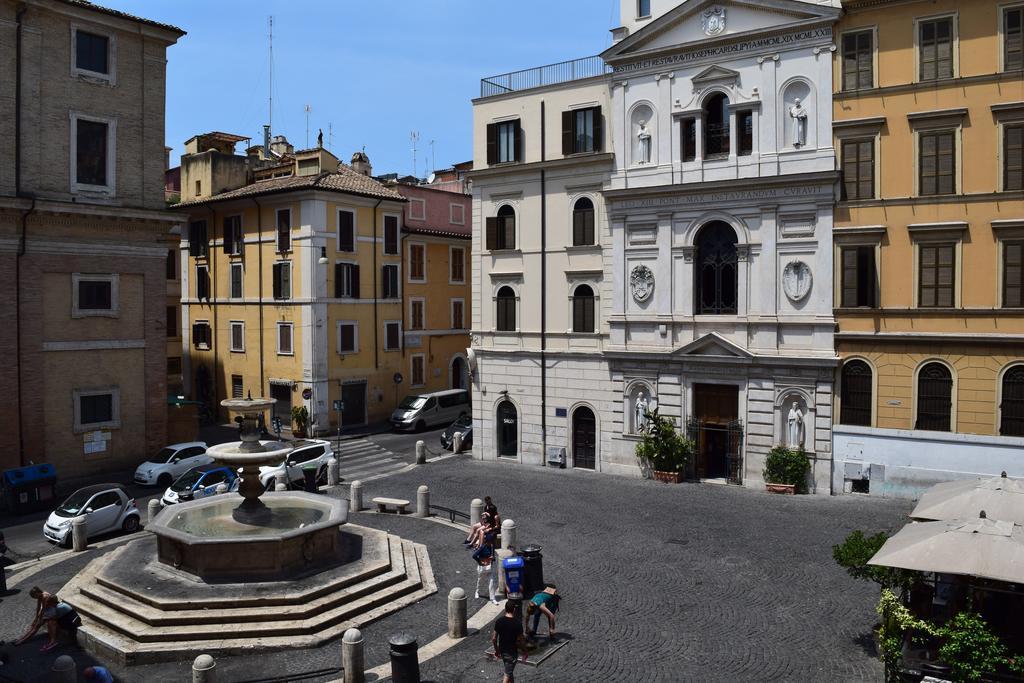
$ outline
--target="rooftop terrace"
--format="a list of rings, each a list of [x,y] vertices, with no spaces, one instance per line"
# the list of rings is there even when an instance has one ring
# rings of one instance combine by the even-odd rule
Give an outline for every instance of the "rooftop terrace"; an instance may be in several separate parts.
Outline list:
[[[508,73],[481,79],[481,97],[488,97],[550,85],[599,76],[611,72],[611,68],[606,65],[600,56],[592,56]]]

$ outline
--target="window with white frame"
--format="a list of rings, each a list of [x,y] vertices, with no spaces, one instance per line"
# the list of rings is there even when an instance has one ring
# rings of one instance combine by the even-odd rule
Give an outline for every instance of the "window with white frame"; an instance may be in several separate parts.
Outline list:
[[[1003,71],[1011,71],[1024,69],[1024,5],[1003,8]]]
[[[426,282],[426,245],[421,243],[414,243],[410,242],[408,246],[408,262],[409,266],[408,275],[410,282]]]
[[[359,298],[360,294],[360,272],[359,265],[355,263],[345,262],[340,262],[335,264],[335,281],[334,298]]]
[[[450,223],[457,225],[464,225],[465,221],[465,209],[463,204],[459,203],[450,203]]]
[[[385,321],[384,326],[385,328],[384,351],[395,351],[401,349],[401,323],[398,321]]]
[[[72,46],[72,62],[71,71],[73,76],[102,81],[111,84],[115,82],[115,38],[111,35],[102,33],[94,28],[84,29],[77,26],[72,26],[71,34]]]
[[[223,249],[225,254],[238,256],[242,254],[244,245],[244,239],[242,231],[242,218],[239,214],[234,216],[226,216],[223,221]]]
[[[230,352],[245,352],[245,323],[241,321],[230,321]]]
[[[337,250],[341,252],[356,252],[355,212],[348,210],[339,210],[338,217]]]
[[[277,355],[293,355],[293,323],[289,322],[277,322]]]
[[[232,398],[239,399],[244,398],[244,381],[242,375],[232,375],[231,379],[232,393]]]
[[[410,220],[421,221],[426,219],[426,201],[421,198],[410,198],[408,205],[408,216]]]
[[[382,268],[382,295],[384,299],[396,299],[400,297],[399,280],[399,266],[396,264],[385,264]]]
[[[72,112],[71,117],[71,180],[72,192],[92,192],[112,195],[115,186],[116,132],[116,119],[94,116]]]
[[[410,300],[410,330],[421,330],[425,329],[425,300],[422,298],[414,298]]]
[[[212,348],[212,331],[208,321],[196,321],[192,326],[192,343],[195,348],[201,350],[207,350]]]
[[[458,298],[451,300],[451,329],[456,330],[464,329],[465,325],[464,314],[464,299]]]
[[[286,300],[291,298],[291,263],[287,261],[273,263],[272,269],[273,281],[273,298],[277,300]]]
[[[234,299],[239,299],[243,298],[243,265],[240,263],[232,263],[230,266],[230,296]]]
[[[465,281],[465,249],[461,247],[450,247],[450,283],[455,284],[463,284]]]
[[[119,276],[115,274],[94,274],[72,273],[72,317],[77,318],[98,316],[103,317],[119,317]]]
[[[425,359],[425,354],[415,354],[410,356],[411,368],[411,378],[410,382],[413,387],[424,386],[426,380]]]
[[[338,345],[337,343],[338,354],[349,354],[358,352],[358,323],[354,321],[339,321],[337,325],[338,331]]]
[[[651,15],[651,0],[637,0],[637,18],[645,18]]]
[[[399,252],[399,224],[398,217],[393,215],[384,215],[384,254],[391,255],[397,255]]]
[[[926,81],[953,78],[956,74],[956,28],[954,15],[918,20],[917,25],[919,81]]]
[[[108,387],[94,389],[82,389],[73,391],[74,416],[74,431],[79,432],[101,429],[120,428],[119,387]]]
[[[291,250],[291,209],[278,209],[276,213],[277,247],[277,251],[282,252],[286,252]]]

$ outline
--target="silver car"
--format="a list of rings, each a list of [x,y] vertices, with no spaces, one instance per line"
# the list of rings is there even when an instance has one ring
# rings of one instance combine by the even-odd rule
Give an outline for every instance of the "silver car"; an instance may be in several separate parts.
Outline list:
[[[85,517],[87,538],[121,529],[130,534],[140,529],[141,514],[136,504],[123,487],[117,484],[97,484],[79,489],[70,496],[47,518],[43,528],[44,537],[62,546],[70,546],[72,522],[74,518],[81,516]]]

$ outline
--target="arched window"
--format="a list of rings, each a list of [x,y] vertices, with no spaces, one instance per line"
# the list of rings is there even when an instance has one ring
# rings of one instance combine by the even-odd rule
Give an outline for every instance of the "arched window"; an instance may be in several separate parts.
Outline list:
[[[1024,365],[1016,365],[1003,374],[1002,384],[1000,434],[1004,436],[1024,436]]]
[[[841,402],[840,425],[871,426],[872,400],[872,388],[873,380],[871,367],[865,362],[860,360],[853,360],[843,364],[841,379]]]
[[[931,362],[922,367],[918,374],[917,420],[915,425],[916,429],[947,432],[951,430],[952,388],[954,384],[951,372],[948,367],[941,363]]]
[[[573,326],[573,333],[593,333],[595,329],[595,295],[593,289],[587,285],[580,285],[575,288],[572,298]]]
[[[730,149],[730,127],[729,98],[723,94],[715,93],[706,102],[703,109],[704,123],[704,151],[705,157],[728,156]]]
[[[486,250],[508,250],[515,249],[515,235],[516,221],[515,212],[512,206],[506,204],[499,208],[496,216],[486,218]]]
[[[503,286],[498,290],[496,298],[496,330],[505,332],[516,331],[516,296],[514,290],[508,286]]]
[[[697,314],[737,314],[737,292],[738,288],[736,235],[730,226],[720,221],[715,221],[702,227],[696,239],[695,282],[696,301],[695,310]]]
[[[573,209],[573,246],[588,246],[595,244],[595,231],[594,224],[595,214],[593,202],[588,197],[582,197],[575,202]]]
[[[517,409],[511,401],[505,400],[498,405],[496,413],[497,429],[498,455],[514,457],[518,455],[518,420]]]

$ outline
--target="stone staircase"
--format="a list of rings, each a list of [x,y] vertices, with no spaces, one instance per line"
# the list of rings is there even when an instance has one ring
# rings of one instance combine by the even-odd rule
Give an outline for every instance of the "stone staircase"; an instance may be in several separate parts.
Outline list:
[[[155,561],[149,551],[153,539],[141,539],[94,560],[61,590],[62,599],[73,605],[84,619],[79,634],[80,644],[95,655],[124,667],[138,664],[189,659],[198,651],[213,654],[230,655],[317,646],[341,636],[347,628],[360,627],[437,592],[426,547],[377,530],[346,525],[348,531],[356,530],[363,540],[361,559],[295,581],[241,584],[207,584]]]

